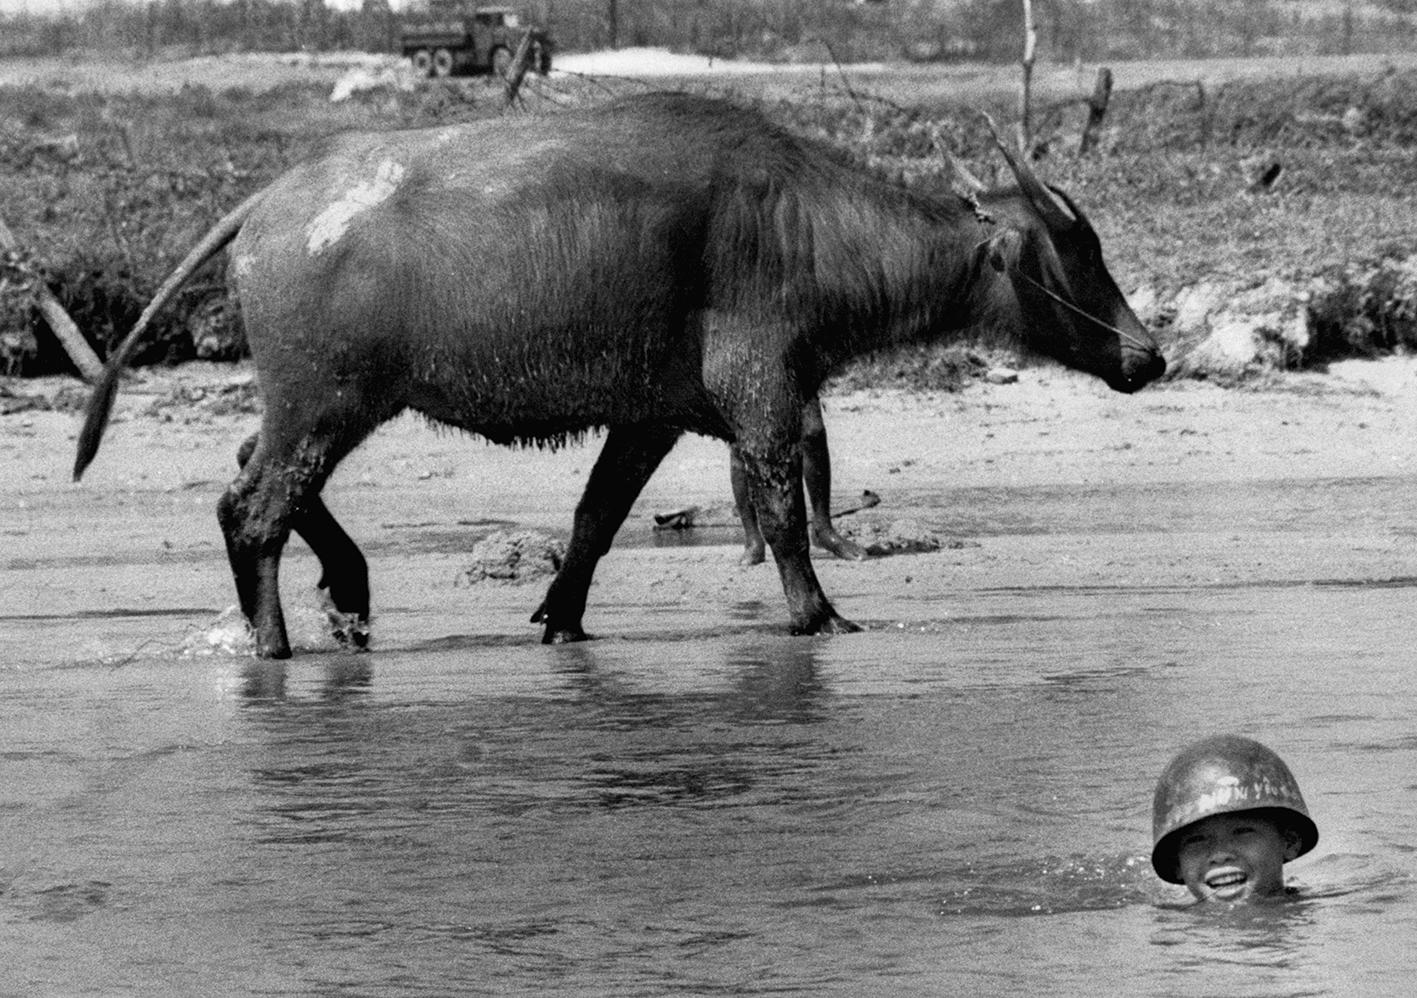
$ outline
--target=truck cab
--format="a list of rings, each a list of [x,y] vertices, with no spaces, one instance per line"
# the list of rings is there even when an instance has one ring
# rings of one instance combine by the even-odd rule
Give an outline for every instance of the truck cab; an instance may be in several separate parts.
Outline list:
[[[528,67],[544,75],[551,69],[551,41],[545,30],[532,26],[523,26],[516,10],[506,7],[477,7],[460,0],[428,0],[424,5],[407,10],[399,29],[400,49],[421,75],[440,77],[463,74],[493,74],[504,76],[509,72],[514,55],[524,38],[529,40]]]

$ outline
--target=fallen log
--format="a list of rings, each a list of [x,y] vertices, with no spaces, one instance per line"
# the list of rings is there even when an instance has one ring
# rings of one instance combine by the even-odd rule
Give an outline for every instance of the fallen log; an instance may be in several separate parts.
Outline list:
[[[37,281],[32,291],[36,306],[50,329],[84,380],[90,383],[96,383],[102,375],[103,365],[61,304],[43,281]],[[19,246],[7,225],[0,218],[0,251],[11,252],[18,250]]]

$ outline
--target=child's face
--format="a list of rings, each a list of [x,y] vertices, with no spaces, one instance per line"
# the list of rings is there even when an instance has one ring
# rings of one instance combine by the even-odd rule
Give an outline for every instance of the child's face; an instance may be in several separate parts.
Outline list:
[[[1266,815],[1249,812],[1238,812],[1211,816],[1198,822],[1182,834],[1177,854],[1180,875],[1192,894],[1202,900],[1240,901],[1280,893],[1284,888],[1282,864],[1298,850],[1295,837],[1282,831]]]

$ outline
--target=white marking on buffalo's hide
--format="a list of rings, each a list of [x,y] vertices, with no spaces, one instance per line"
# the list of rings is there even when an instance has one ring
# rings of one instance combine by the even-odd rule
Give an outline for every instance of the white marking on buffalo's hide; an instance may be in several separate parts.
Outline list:
[[[373,180],[359,183],[348,190],[343,197],[320,212],[308,227],[307,254],[318,254],[341,239],[354,218],[361,213],[380,204],[393,194],[405,172],[402,165],[391,160],[384,160],[379,166]]]

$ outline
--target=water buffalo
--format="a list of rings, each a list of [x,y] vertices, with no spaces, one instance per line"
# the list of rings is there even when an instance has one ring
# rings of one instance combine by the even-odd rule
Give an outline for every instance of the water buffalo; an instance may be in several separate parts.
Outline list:
[[[192,272],[225,244],[265,405],[258,441],[217,507],[241,606],[254,628],[258,654],[282,658],[290,653],[277,585],[280,555],[292,528],[311,543],[335,607],[363,624],[370,612],[366,563],[320,500],[319,492],[338,462],[378,426],[407,408],[499,443],[554,445],[605,427],[606,440],[576,510],[566,558],[535,615],[547,643],[583,639],[582,619],[593,571],[653,470],[687,430],[736,444],[762,529],[777,561],[794,634],[856,630],[827,600],[809,560],[800,483],[800,414],[830,371],[853,356],[974,327],[997,310],[1023,307],[1022,342],[1130,393],[1161,374],[1165,363],[1103,266],[1098,238],[1079,210],[1011,157],[1027,209],[995,220],[959,196],[923,197],[850,164],[845,157],[729,103],[679,93],[625,98],[595,109],[401,132],[340,136],[221,220],[169,277],[110,361],[89,406],[76,457],[76,479],[95,456],[123,366],[152,316]]]

